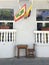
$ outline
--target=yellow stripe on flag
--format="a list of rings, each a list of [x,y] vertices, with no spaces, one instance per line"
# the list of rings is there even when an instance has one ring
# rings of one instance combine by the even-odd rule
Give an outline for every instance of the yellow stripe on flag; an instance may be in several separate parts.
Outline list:
[[[26,12],[26,15],[25,13],[24,17],[28,17],[29,12],[32,10],[32,3]]]

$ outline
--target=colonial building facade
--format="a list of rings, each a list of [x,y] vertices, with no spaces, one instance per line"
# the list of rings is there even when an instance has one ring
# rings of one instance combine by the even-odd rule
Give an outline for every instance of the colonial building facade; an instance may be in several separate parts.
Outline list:
[[[49,28],[48,30],[49,24],[49,1],[47,0],[36,0],[38,1],[34,0],[30,0],[31,3],[32,1],[32,8],[30,17],[26,18],[27,19],[23,18],[17,21],[14,21],[14,17],[15,15],[22,6],[24,4],[28,5],[27,6],[28,9],[30,4],[28,4],[29,0],[23,0],[25,1],[21,0],[23,1],[17,0],[1,0],[0,3],[0,58],[10,58],[16,56],[17,56],[17,47],[16,46],[20,44],[27,44],[28,46],[28,48],[33,48],[33,44],[36,44],[36,48],[35,46],[36,50],[36,56],[39,57],[49,57],[49,51],[48,53],[49,47],[49,30],[48,32]],[[25,55],[25,51],[23,50],[21,50],[20,56],[24,56]],[[5,12],[9,11],[8,12],[8,13]],[[8,14],[9,12],[9,16]]]

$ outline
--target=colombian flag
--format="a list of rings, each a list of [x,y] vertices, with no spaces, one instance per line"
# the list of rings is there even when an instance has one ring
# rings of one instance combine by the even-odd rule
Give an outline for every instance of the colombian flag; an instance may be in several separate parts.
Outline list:
[[[22,8],[17,12],[14,18],[15,22],[24,17],[24,16],[26,12],[26,4],[24,4]]]
[[[32,8],[32,3],[26,12],[24,16],[24,18],[26,18],[30,16]]]

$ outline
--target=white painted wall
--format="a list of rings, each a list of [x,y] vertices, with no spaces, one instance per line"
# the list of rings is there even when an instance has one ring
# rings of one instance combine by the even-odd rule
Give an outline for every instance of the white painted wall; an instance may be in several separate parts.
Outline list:
[[[31,17],[28,18],[28,19],[22,19],[16,22],[14,22],[13,27],[14,27],[14,29],[16,29],[17,33],[16,33],[16,45],[18,45],[18,44],[28,44],[29,45],[29,47],[32,47],[33,43],[34,43],[34,38],[33,38],[34,36],[33,32],[36,29],[36,27],[34,27],[37,24],[34,22],[34,19],[35,17],[33,12],[34,12],[34,9],[32,10]],[[14,9],[14,14],[18,11],[19,8],[19,4],[17,3],[17,1],[0,1],[0,8],[13,8]],[[21,55],[26,55],[23,52],[21,52]],[[33,16],[32,16],[33,15]],[[17,50],[17,49],[16,49]],[[22,50],[23,51],[23,50]],[[25,52],[25,51],[24,51]],[[23,53],[23,54],[22,53]]]
[[[48,51],[49,50],[49,44],[48,45],[47,44],[39,44],[37,43],[37,46],[36,46],[36,55],[37,57],[49,57],[49,52]],[[42,0],[37,2],[37,1],[34,1],[34,8],[35,8],[35,11],[38,9],[49,9],[49,2],[47,2],[46,0],[45,1],[44,0],[43,1]],[[36,22],[42,22],[42,23],[49,22],[49,21],[36,21]],[[35,15],[36,18],[36,15]],[[37,13],[35,12],[35,13]]]
[[[16,33],[16,45],[18,45],[18,44],[28,44],[29,47],[32,48],[32,46],[34,42],[34,34],[33,31],[37,29],[37,21],[36,21],[36,9],[41,9],[44,8],[44,9],[47,8],[48,9],[49,8],[49,4],[46,3],[46,1],[44,1],[43,0],[38,2],[38,1],[36,1],[34,0],[34,2],[33,2],[33,9],[32,10],[31,16],[28,19],[24,19],[24,18],[16,22],[15,21],[13,27],[14,27],[14,29],[16,29],[17,33]],[[7,1],[0,1],[0,8],[13,8],[14,9],[14,15],[19,10],[19,5],[16,0],[9,1],[7,0]],[[21,52],[21,54],[20,54],[22,56],[22,55],[25,55],[25,53],[24,53],[25,51],[24,50],[20,50],[24,52]],[[17,53],[17,49],[16,49],[16,53]],[[43,2],[42,1],[43,1]],[[45,3],[44,2],[45,2]],[[41,22],[42,22],[42,21]],[[45,22],[45,21],[44,21]],[[16,55],[17,55],[17,54]]]
[[[49,57],[49,50],[48,52],[49,48],[49,44],[37,44],[36,47],[36,56],[39,57]]]
[[[32,48],[33,47],[34,39],[34,35],[33,31],[36,30],[35,15],[34,16],[35,12],[34,14],[34,7],[31,14],[31,16],[29,18],[25,19],[24,18],[14,23],[14,28],[16,28],[17,32],[16,36],[17,34],[16,41],[16,45],[21,44],[27,44],[28,46],[28,47]],[[24,52],[24,50],[20,50],[23,52],[19,53],[22,55],[20,56],[25,55]],[[16,51],[16,53],[17,53],[17,52]]]
[[[5,42],[7,43],[3,42],[0,42],[0,58],[11,58],[15,56],[15,49],[14,48],[15,46],[13,42]]]

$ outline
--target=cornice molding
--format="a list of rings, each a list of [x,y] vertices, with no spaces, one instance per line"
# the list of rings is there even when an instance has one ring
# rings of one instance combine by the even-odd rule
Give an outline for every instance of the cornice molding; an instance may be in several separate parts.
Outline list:
[[[0,0],[1,1],[18,1],[16,0]]]

